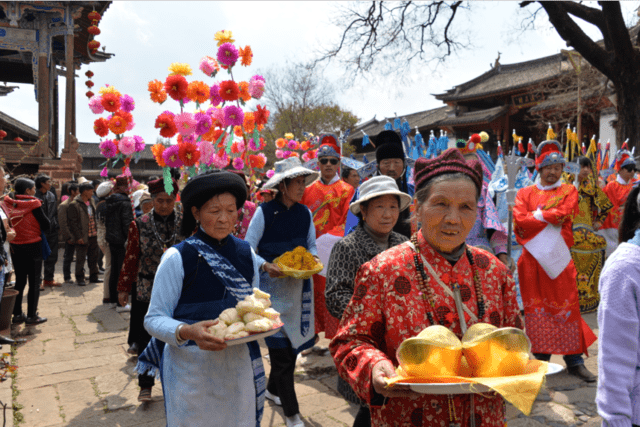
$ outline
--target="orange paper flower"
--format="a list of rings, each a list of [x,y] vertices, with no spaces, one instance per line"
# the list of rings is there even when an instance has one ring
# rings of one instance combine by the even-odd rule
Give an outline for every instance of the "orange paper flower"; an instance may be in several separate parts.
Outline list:
[[[156,144],[151,147],[152,154],[154,155],[154,156],[157,163],[160,167],[166,167],[166,164],[162,156],[163,153],[166,147],[162,144]]]
[[[161,104],[167,99],[167,94],[164,88],[163,83],[156,79],[148,83],[148,90],[150,93],[150,97],[153,102]]]
[[[201,104],[205,102],[209,99],[209,93],[210,89],[208,85],[201,81],[194,81],[188,84],[187,93],[187,97],[193,101]]]
[[[243,128],[240,126],[234,126],[234,134],[239,137],[242,137],[243,135]]]
[[[253,53],[252,52],[251,47],[247,45],[244,49],[242,48],[239,49],[239,55],[241,59],[241,65],[246,66],[250,66],[252,62]]]
[[[251,168],[255,168],[259,169],[263,168],[266,164],[266,157],[263,155],[257,154],[259,155],[249,155],[249,164]]]
[[[255,121],[253,112],[246,112],[244,115],[244,120],[243,124],[244,130],[247,133],[253,133],[255,126]]]
[[[109,129],[115,134],[119,134],[117,135],[123,134],[126,130],[127,122],[122,118],[120,116],[114,115],[109,122]]]
[[[276,140],[276,146],[281,149],[285,147],[287,143],[287,140],[283,138],[280,138]]]
[[[245,81],[243,81],[239,83],[239,89],[240,91],[238,96],[246,102],[250,101],[251,100],[251,96],[248,91],[249,87],[249,83]]]

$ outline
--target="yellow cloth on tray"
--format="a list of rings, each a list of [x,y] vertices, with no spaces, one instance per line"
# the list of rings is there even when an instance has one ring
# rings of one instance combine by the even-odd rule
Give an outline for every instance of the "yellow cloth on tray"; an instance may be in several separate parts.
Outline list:
[[[406,375],[400,366],[396,371],[398,376],[387,379],[387,385],[391,387],[399,383],[464,383],[481,384],[500,394],[506,400],[526,415],[530,415],[533,404],[544,383],[548,367],[547,362],[536,360],[529,360],[523,375],[519,375],[499,377],[476,377],[472,378],[452,376],[420,377]]]

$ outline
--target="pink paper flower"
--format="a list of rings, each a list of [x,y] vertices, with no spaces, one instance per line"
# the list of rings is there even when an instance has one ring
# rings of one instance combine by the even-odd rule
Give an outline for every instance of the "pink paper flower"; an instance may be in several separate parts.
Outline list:
[[[224,100],[220,97],[219,92],[219,84],[215,84],[211,86],[210,91],[210,101],[211,105],[216,106],[217,106]]]
[[[201,112],[198,113],[196,113],[194,117],[196,121],[195,133],[198,135],[202,135],[208,132],[212,125],[212,119],[208,114]]]
[[[278,149],[275,152],[275,154],[278,159],[282,159],[284,158],[283,153],[283,151]]]
[[[241,153],[245,151],[246,146],[243,140],[240,140],[236,142],[237,151]]]
[[[248,145],[250,150],[253,151],[258,151],[259,149],[256,145],[256,144],[253,138],[251,138]]]
[[[201,154],[200,161],[208,165],[211,164],[212,158],[213,153],[214,155],[214,148],[212,143],[208,141],[199,141],[198,148]]]
[[[255,99],[259,99],[263,96],[265,89],[265,82],[260,80],[254,80],[252,79],[249,85],[248,91],[251,96]]]
[[[311,160],[310,156],[308,152],[304,152],[302,156],[302,160],[306,162],[310,160]]]
[[[264,77],[260,75],[254,75],[250,80],[250,82],[255,81],[259,81],[266,82]]]
[[[242,126],[244,119],[244,114],[241,108],[233,105],[229,105],[224,107],[224,111],[226,126]]]
[[[118,147],[116,145],[112,140],[108,139],[109,140],[102,141],[99,145],[100,150],[102,155],[107,158],[112,158],[116,156],[117,154]]]
[[[219,68],[214,58],[213,58],[209,56],[206,56],[201,59],[199,66],[199,69],[205,74],[208,76],[213,77],[214,74]]]
[[[135,142],[135,151],[138,152],[142,152],[145,148],[145,143],[142,137],[136,135],[136,136],[133,137]]]
[[[225,128],[228,126],[226,122],[224,111],[222,109],[214,108],[213,111],[212,115],[211,115],[213,120],[215,120],[219,123],[221,128]]]
[[[290,140],[288,143],[288,148],[291,150],[298,150],[299,148],[299,144],[298,142],[294,140]]]
[[[101,170],[100,176],[106,178],[108,177],[108,168],[105,166],[102,171]]]
[[[118,142],[118,146],[119,150],[123,155],[128,156],[132,155],[136,150],[136,143],[133,137],[126,136],[128,137],[124,137],[119,141]]]
[[[101,114],[104,112],[104,108],[102,105],[101,100],[101,96],[97,95],[92,97],[89,101],[89,107],[94,114]]]
[[[190,135],[194,133],[195,129],[196,122],[191,113],[182,113],[174,116],[174,122],[176,125],[178,131],[181,135],[186,136]]]
[[[195,143],[196,138],[195,134],[193,134],[186,136],[182,137],[182,142],[185,143]]]
[[[126,95],[121,96],[120,100],[121,104],[121,109],[126,112],[130,112],[134,110],[135,108],[135,103],[134,99],[130,96],[125,94]]]
[[[242,170],[244,167],[244,161],[239,157],[238,157],[233,160],[233,167],[237,170]]]
[[[178,152],[180,148],[176,145],[172,145],[164,150],[162,155],[166,165],[170,167],[178,168],[182,166],[182,162],[180,161]]]
[[[221,157],[214,153],[213,155],[212,153],[211,164],[215,167],[221,169],[225,168],[229,163],[229,159],[226,153],[224,153],[222,157]]]
[[[172,112],[168,110],[164,110],[162,114],[166,114],[171,116],[173,118],[175,117],[175,113]]]
[[[270,179],[271,178],[274,176],[275,172],[272,168],[271,170],[267,171],[266,176],[266,177]]]
[[[229,43],[223,43],[219,48],[217,55],[217,58],[220,63],[229,66],[233,66],[236,62],[238,58],[238,50],[233,44]]]
[[[128,124],[127,122],[126,129],[127,131],[131,131],[135,126],[136,125],[134,121],[132,119]]]
[[[131,172],[129,167],[127,166],[124,171],[122,175],[125,176],[132,176]]]

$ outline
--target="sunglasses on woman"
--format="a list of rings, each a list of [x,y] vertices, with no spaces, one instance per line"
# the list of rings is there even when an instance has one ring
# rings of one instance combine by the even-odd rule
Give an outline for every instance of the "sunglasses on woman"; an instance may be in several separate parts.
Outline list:
[[[339,161],[338,159],[332,158],[323,158],[318,161],[323,165],[326,165],[329,161],[331,164],[332,165],[337,165]]]

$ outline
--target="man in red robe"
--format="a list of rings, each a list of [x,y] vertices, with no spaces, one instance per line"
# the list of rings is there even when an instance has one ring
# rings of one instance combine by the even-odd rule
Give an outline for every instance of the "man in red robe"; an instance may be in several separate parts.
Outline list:
[[[581,316],[576,278],[576,270],[569,249],[573,244],[572,220],[578,210],[578,193],[573,185],[564,184],[560,181],[565,162],[558,141],[545,141],[537,148],[536,167],[540,175],[540,182],[520,190],[517,195],[514,208],[515,233],[517,241],[525,248],[518,262],[518,273],[521,280],[521,290],[525,314],[526,331],[532,345],[532,352],[537,359],[549,361],[551,354],[563,354],[569,373],[589,382],[596,382],[596,377],[584,367],[582,353],[587,353],[587,348],[595,341],[596,337]]]
[[[317,239],[325,234],[330,233],[336,236],[343,236],[349,205],[356,189],[340,179],[338,172],[340,165],[340,149],[337,144],[337,139],[335,135],[328,134],[320,136],[320,145],[317,151],[317,156],[321,174],[321,178],[306,188],[301,203],[307,206],[312,211]],[[326,338],[332,338],[337,330],[339,319],[334,318],[327,310],[325,300],[325,277],[318,274],[313,276],[314,282],[314,308],[315,330],[316,334],[324,330]]]
[[[617,176],[615,180],[609,182],[603,190],[613,205],[612,209],[601,227],[601,233],[607,241],[607,246],[605,256],[607,257],[618,247],[618,229],[627,197],[634,184],[634,177],[636,170],[636,165],[632,154],[626,148],[626,141],[616,156],[616,161],[614,167],[617,172]]]

